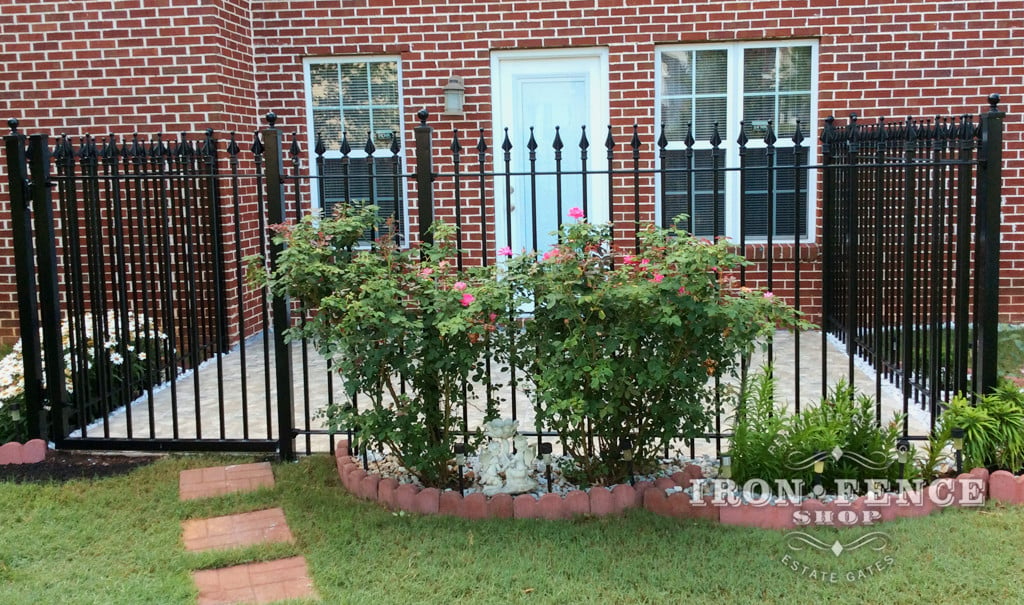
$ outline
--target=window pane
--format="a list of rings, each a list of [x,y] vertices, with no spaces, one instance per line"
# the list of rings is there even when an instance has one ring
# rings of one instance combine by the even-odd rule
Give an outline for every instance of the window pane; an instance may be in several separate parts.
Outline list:
[[[685,140],[688,126],[692,118],[692,101],[689,99],[676,99],[665,99],[662,104],[662,120],[665,125],[665,130],[666,138],[670,141],[681,141]]]
[[[689,178],[688,166],[686,152],[682,150],[667,150],[665,158],[665,172],[663,185],[664,191],[664,198],[662,210],[662,225],[669,225],[680,215],[691,215],[687,194]]]
[[[342,101],[345,106],[360,105],[364,106],[369,104],[369,98],[367,72],[367,63],[349,63],[341,65],[341,73]]]
[[[362,158],[349,160],[346,166],[341,159],[324,159],[324,177],[321,188],[324,213],[330,216],[338,204],[349,203],[360,206],[370,204],[378,206],[382,223],[388,218],[395,217],[398,208],[394,185],[393,164],[391,158],[377,158],[373,160],[374,176],[370,176],[370,162]],[[382,224],[382,233],[376,235],[387,234],[386,227]],[[371,179],[373,193],[371,197]],[[367,232],[366,239],[371,236]]]
[[[775,64],[776,48],[754,48],[744,50],[744,92],[774,92],[776,88],[776,81]]]
[[[345,125],[349,140],[351,146],[361,149],[365,144],[366,138],[370,130],[370,114],[369,110],[361,109],[346,109],[344,113]]]
[[[329,106],[336,106],[340,104],[339,72],[337,64],[319,64],[310,66],[311,99],[314,107]]]
[[[779,88],[780,92],[803,91],[809,91],[811,87],[811,47],[788,47],[780,49],[779,68]]]
[[[667,52],[662,54],[662,86],[663,94],[670,95],[687,95],[692,94],[692,68],[691,64],[692,52]]]
[[[769,216],[774,218],[774,237],[794,237],[794,226],[798,221],[800,236],[807,236],[807,180],[811,174],[804,168],[799,172],[800,183],[799,193],[795,191],[797,176],[794,167],[795,156],[793,148],[780,148],[776,150],[775,168],[770,174],[765,168],[767,164],[767,155],[765,149],[751,149],[747,151],[745,165],[748,170],[744,177],[744,192],[741,209],[744,237],[751,238],[767,237]],[[808,150],[802,147],[800,154],[800,165],[806,165]],[[768,188],[771,178],[773,198],[769,204]]]
[[[695,131],[694,136],[697,141],[706,142],[711,138],[715,123],[719,124],[719,133],[723,140],[727,139],[727,99],[724,97],[700,98],[696,100]]]
[[[805,137],[809,135],[810,119],[810,94],[805,94],[780,97],[780,112],[778,118],[778,136],[790,136],[794,134],[797,120],[800,121],[802,131]]]
[[[725,234],[725,200],[724,181],[720,178],[717,193],[714,188],[715,181],[713,173],[709,170],[712,165],[712,150],[695,150],[693,156],[693,170],[689,167],[685,150],[671,150],[666,153],[665,166],[664,198],[662,212],[662,224],[667,225],[680,215],[692,216],[693,220],[683,224],[696,235],[706,237]],[[715,214],[713,206],[716,196],[718,204],[718,225],[716,230],[713,224]],[[691,192],[691,175],[694,186]]]
[[[372,110],[372,124],[375,140],[375,144],[380,148],[382,140],[385,145],[390,145],[391,137],[391,133],[396,133],[400,130],[399,125],[399,113],[397,109],[389,108],[377,108]]]
[[[760,140],[765,136],[769,120],[775,122],[775,108],[776,96],[744,96],[743,111],[744,129],[749,139]]]
[[[398,105],[398,93],[397,64],[393,62],[377,62],[370,64],[372,93],[372,101],[374,105]]]
[[[696,94],[714,94],[725,95],[726,87],[728,72],[728,53],[724,50],[716,50],[712,51],[700,51],[695,53],[696,69]]]
[[[341,115],[337,110],[318,110],[314,109],[313,113],[314,123],[314,133],[319,136],[328,150],[336,150],[340,147],[342,126]]]

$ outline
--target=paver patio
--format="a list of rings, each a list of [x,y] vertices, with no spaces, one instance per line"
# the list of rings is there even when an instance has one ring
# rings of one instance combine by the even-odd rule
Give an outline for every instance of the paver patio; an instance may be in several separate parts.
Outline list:
[[[238,348],[220,358],[220,365],[214,360],[205,363],[197,372],[181,377],[173,391],[167,387],[154,393],[152,407],[156,438],[169,438],[175,435],[186,438],[221,436],[230,440],[246,437],[266,438],[276,434],[276,390],[273,377],[273,352],[271,348],[269,365],[265,364],[261,335],[247,340],[244,360]],[[823,345],[820,332],[803,332],[798,342],[789,332],[778,332],[773,343],[774,361],[773,370],[778,383],[777,400],[793,409],[798,383],[801,408],[813,403],[822,397],[822,351],[826,355],[828,374],[826,384],[833,385],[841,378],[848,378],[850,362],[839,344],[829,337]],[[332,398],[336,403],[344,400],[343,382],[336,377],[329,385],[326,361],[309,346],[304,353],[300,344],[293,344],[295,426],[314,428],[326,429],[325,419],[315,416]],[[516,414],[522,430],[533,430],[535,421],[527,386],[520,375],[516,390],[506,386],[499,391],[501,416],[510,418],[513,393],[517,404]],[[905,409],[902,393],[887,382],[881,381],[882,419],[887,422],[894,413]],[[145,395],[131,406],[131,425],[134,435],[148,436],[150,404]],[[926,435],[929,427],[929,414],[912,400],[907,400],[910,435]],[[873,371],[858,361],[853,365],[854,382],[861,393],[875,395],[876,379]],[[128,434],[128,415],[121,409],[109,419],[110,437],[122,437]],[[485,411],[482,397],[469,403],[469,425],[472,430],[481,423]],[[313,435],[309,438],[312,451],[330,451],[329,438],[325,435]],[[197,429],[195,421],[195,380],[199,382],[202,425]],[[697,440],[696,453],[714,453],[714,441]],[[495,380],[510,383],[510,377],[495,368]],[[752,369],[760,368],[767,360],[761,355],[752,361]],[[88,430],[94,436],[104,428],[98,423]],[[727,426],[730,411],[726,410],[722,417],[723,429]],[[218,400],[218,392],[224,392],[225,401],[222,411]],[[178,411],[176,424],[172,412],[175,407]],[[308,360],[303,372],[303,356]],[[248,421],[248,432],[242,421]]]

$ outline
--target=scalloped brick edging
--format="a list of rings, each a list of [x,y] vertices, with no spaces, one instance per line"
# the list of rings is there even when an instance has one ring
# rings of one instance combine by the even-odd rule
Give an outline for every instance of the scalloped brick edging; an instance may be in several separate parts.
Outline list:
[[[41,439],[33,439],[23,444],[18,442],[10,442],[0,445],[0,465],[15,464],[31,464],[41,462],[45,460],[48,448],[47,442]]]
[[[618,515],[629,509],[643,507],[645,493],[656,486],[650,482],[639,482],[635,485],[617,485],[610,489],[599,487],[586,491],[573,491],[564,496],[552,493],[536,498],[528,493],[519,495],[499,494],[489,498],[482,493],[462,494],[430,488],[422,488],[409,484],[399,484],[394,478],[384,478],[365,471],[357,460],[347,455],[347,442],[341,440],[336,446],[336,466],[343,486],[358,498],[376,502],[390,509],[423,514],[438,514],[473,519],[498,518],[513,518],[568,519],[578,515]],[[685,476],[699,476],[699,467],[693,466]],[[660,483],[662,487],[675,486],[675,481],[664,479],[669,484]],[[676,473],[682,477],[686,473]]]
[[[988,496],[989,474],[986,469],[975,469],[956,478],[941,479],[919,491],[898,495],[888,494],[873,500],[861,497],[851,502],[846,501],[825,503],[811,499],[798,505],[716,504],[710,496],[704,498],[702,503],[695,502],[685,492],[666,493],[666,488],[691,487],[693,480],[704,478],[698,466],[689,465],[682,471],[652,482],[639,482],[634,486],[622,484],[609,489],[601,487],[571,492],[565,495],[550,493],[537,498],[529,494],[515,496],[499,494],[489,498],[481,493],[463,494],[406,484],[365,471],[357,459],[347,455],[347,443],[343,440],[337,444],[336,464],[340,479],[346,489],[360,499],[377,502],[388,509],[425,514],[439,514],[471,519],[500,518],[559,520],[587,514],[597,516],[618,515],[631,508],[644,508],[655,514],[677,518],[711,520],[729,525],[787,530],[813,524],[844,526],[868,525],[898,518],[926,516],[950,506],[975,506],[961,501],[980,494],[968,493],[968,479],[981,479],[983,488],[982,496]],[[1008,473],[1003,473],[1013,481],[1012,493],[1018,503],[1024,503],[1024,477],[1014,478]],[[1005,488],[1002,497],[1009,498],[1010,488]]]
[[[992,473],[989,480],[989,497],[993,500],[1006,504],[1020,505],[1024,503],[1024,475],[1014,475],[1008,471],[998,470]]]

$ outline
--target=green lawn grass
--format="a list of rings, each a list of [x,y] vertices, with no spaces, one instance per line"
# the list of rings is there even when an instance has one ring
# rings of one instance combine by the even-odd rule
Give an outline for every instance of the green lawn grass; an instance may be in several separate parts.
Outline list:
[[[981,510],[950,510],[926,519],[904,520],[876,527],[890,536],[890,545],[880,553],[866,548],[842,554],[795,552],[786,547],[785,532],[737,528],[662,518],[637,510],[623,518],[587,518],[562,522],[493,520],[475,521],[396,514],[354,499],[341,488],[330,458],[314,456],[295,463],[275,465],[275,489],[184,504],[176,499],[179,470],[227,463],[224,457],[170,457],[125,477],[48,486],[0,484],[0,603],[133,604],[194,604],[196,594],[189,575],[192,570],[301,554],[307,558],[315,585],[324,603],[676,603],[689,602],[746,603],[841,602],[848,603],[914,602],[1024,602],[1019,545],[1024,544],[1024,509],[989,506]],[[249,548],[225,553],[185,553],[181,543],[181,520],[255,510],[282,505],[297,543]],[[781,563],[786,554],[811,568],[838,572],[836,584],[802,575]],[[823,541],[848,543],[871,530],[857,527],[842,531],[823,529],[811,532]],[[856,572],[888,556],[892,567],[858,579]]]

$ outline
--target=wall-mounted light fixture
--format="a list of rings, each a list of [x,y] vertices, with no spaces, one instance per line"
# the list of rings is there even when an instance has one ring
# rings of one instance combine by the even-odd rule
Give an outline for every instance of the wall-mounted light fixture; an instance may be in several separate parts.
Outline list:
[[[465,90],[464,79],[459,76],[451,76],[443,89],[444,99],[444,108],[443,115],[464,117]]]

